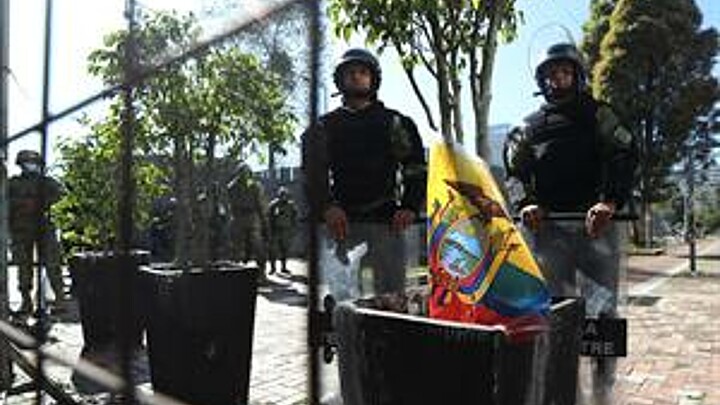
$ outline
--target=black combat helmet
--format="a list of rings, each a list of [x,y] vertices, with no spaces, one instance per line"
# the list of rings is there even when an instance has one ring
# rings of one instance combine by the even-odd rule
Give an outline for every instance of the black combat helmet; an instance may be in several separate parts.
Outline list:
[[[39,165],[43,165],[43,161],[41,155],[37,151],[31,150],[22,150],[17,153],[16,158],[16,164],[21,165],[25,163],[35,163]]]
[[[585,64],[583,58],[575,45],[571,43],[558,43],[549,47],[542,59],[537,65],[535,72],[535,79],[541,92],[545,97],[549,97],[546,79],[548,66],[553,62],[562,61],[567,61],[572,63],[575,68],[575,88],[579,91],[585,88],[587,79]]]
[[[371,88],[371,93],[375,94],[380,87],[382,72],[377,58],[368,51],[360,48],[352,48],[343,53],[343,54],[336,66],[333,75],[334,83],[339,91],[344,94],[345,90],[343,84],[343,77],[344,69],[349,65],[353,63],[359,63],[364,65],[369,68],[373,76]]]

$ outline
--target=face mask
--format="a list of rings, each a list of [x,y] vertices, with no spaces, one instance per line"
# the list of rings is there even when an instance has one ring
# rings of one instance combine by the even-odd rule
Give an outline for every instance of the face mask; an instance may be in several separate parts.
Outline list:
[[[23,163],[21,166],[23,172],[25,172],[35,174],[40,173],[41,168],[39,164],[27,162],[28,163]]]

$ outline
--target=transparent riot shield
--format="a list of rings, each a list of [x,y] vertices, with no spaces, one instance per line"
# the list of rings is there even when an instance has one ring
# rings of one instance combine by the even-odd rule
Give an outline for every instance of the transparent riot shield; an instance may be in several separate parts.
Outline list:
[[[552,302],[547,319],[547,328],[521,340],[512,339],[502,325],[461,323],[428,318],[427,310],[431,287],[428,282],[426,223],[415,225],[403,234],[402,248],[379,237],[382,245],[373,244],[368,235],[388,234],[390,228],[384,224],[373,224],[366,230],[351,224],[344,263],[337,257],[319,261],[325,266],[320,269],[325,285],[319,290],[324,291],[323,310],[327,316],[325,335],[325,365],[322,369],[322,403],[366,404],[443,402],[456,403],[468,400],[491,404],[574,404],[577,390],[581,327],[584,317],[582,301],[572,297],[559,297]],[[385,267],[380,271],[397,271],[396,275],[405,280],[393,291],[377,291],[385,287],[374,278],[387,275],[372,268],[375,263],[393,263],[393,267]],[[338,256],[337,243],[326,241],[322,255]],[[448,247],[447,260],[458,260],[457,246]],[[354,240],[353,229],[363,230],[363,237]],[[334,284],[337,274],[346,271],[342,276],[346,282]],[[341,300],[327,299],[335,293],[343,296]],[[381,258],[368,256],[374,247]],[[456,390],[448,388],[454,386],[472,388]],[[384,253],[390,254],[384,262]],[[359,266],[353,262],[359,258]]]
[[[427,274],[424,259],[425,255],[424,224],[416,223],[401,233],[391,231],[389,224],[379,223],[351,223],[348,238],[341,241],[332,240],[323,229],[321,233],[320,257],[321,277],[321,295],[331,295],[336,302],[349,301],[397,293],[404,294],[409,286],[417,286],[427,284]]]
[[[371,382],[358,366],[374,359],[375,354],[369,353],[358,338],[366,332],[359,329],[357,322],[363,323],[366,316],[357,310],[380,311],[383,317],[390,314],[419,316],[424,313],[429,290],[426,256],[425,222],[417,222],[402,232],[394,232],[386,222],[350,222],[347,238],[341,241],[332,240],[323,225],[317,229],[320,237],[319,258],[320,286],[318,290],[320,307],[325,319],[324,323],[322,357],[325,363],[322,368],[321,400],[325,403],[367,403],[362,393],[371,389]],[[403,364],[394,362],[391,367],[399,368]],[[393,381],[388,381],[389,386],[383,389],[390,389]]]
[[[541,265],[552,295],[556,297],[575,297],[583,302],[585,315],[581,328],[580,352],[581,356],[577,397],[577,404],[605,404],[615,403],[613,394],[617,371],[627,353],[628,343],[628,327],[625,315],[628,282],[626,277],[628,244],[627,237],[630,216],[624,214],[616,215],[613,223],[596,237],[587,236],[584,213],[549,213],[537,231],[524,230],[527,239]]]

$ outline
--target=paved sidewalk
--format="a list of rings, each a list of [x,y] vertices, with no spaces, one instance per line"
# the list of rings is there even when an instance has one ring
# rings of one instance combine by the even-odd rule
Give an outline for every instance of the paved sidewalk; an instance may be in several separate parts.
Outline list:
[[[689,276],[685,267],[688,261],[682,249],[671,249],[659,256],[633,256],[629,257],[628,290],[632,298],[626,309],[629,327],[629,356],[619,362],[614,404],[637,405],[693,404],[720,405],[720,237],[710,237],[698,246],[700,276]],[[303,263],[294,260],[291,264],[292,277],[272,275],[270,286],[261,287],[258,295],[250,386],[250,405],[290,405],[307,403],[306,301]],[[81,330],[76,317],[69,317],[53,326],[50,346],[72,359],[78,358],[82,344]],[[80,395],[68,369],[55,366],[49,369],[50,376],[84,403],[102,403],[102,396],[90,393]],[[324,378],[324,395],[339,392],[334,363],[322,367]],[[6,404],[31,404],[33,393],[10,396]],[[141,357],[136,371],[137,375],[147,374],[145,359]],[[28,380],[19,371],[17,385]],[[141,385],[149,389],[146,375]],[[15,288],[11,282],[10,292]]]
[[[641,405],[715,405],[720,404],[720,239],[716,236],[703,241],[698,247],[697,275],[691,275],[688,270],[687,249],[671,251],[672,255],[663,255],[655,257],[632,257],[630,263],[630,278],[652,274],[651,278],[643,277],[643,281],[634,283],[630,289],[632,300],[626,311],[629,331],[628,357],[620,361],[614,404]]]

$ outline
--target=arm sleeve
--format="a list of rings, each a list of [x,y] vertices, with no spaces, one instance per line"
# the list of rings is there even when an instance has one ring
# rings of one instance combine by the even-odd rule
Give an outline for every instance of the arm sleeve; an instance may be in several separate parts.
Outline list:
[[[638,148],[637,141],[630,131],[621,124],[617,116],[609,106],[601,105],[597,112],[597,118],[598,132],[603,162],[600,196],[601,200],[614,202],[619,209],[629,200],[637,177],[638,155]]]
[[[532,174],[532,167],[534,159],[534,155],[528,139],[527,128],[518,125],[509,132],[503,147],[503,159],[508,179],[507,181],[518,185],[515,187],[508,187],[510,195],[509,200],[513,207],[518,210],[527,205],[538,203],[535,191],[534,182]]]
[[[302,169],[304,177],[304,187],[311,213],[315,213],[317,217],[313,221],[320,221],[327,206],[333,203],[334,199],[331,194],[329,182],[329,167],[326,142],[326,133],[322,128],[322,124],[318,123],[317,125],[309,128],[302,134]]]
[[[399,134],[393,142],[395,149],[400,153],[397,153],[401,166],[402,188],[401,207],[419,213],[426,197],[427,166],[423,144],[416,125],[410,118],[401,115],[399,118],[402,131],[393,131],[394,134]]]
[[[47,181],[46,181],[48,192],[47,199],[48,205],[54,204],[60,200],[66,193],[65,187],[57,179],[50,177],[46,177]]]

